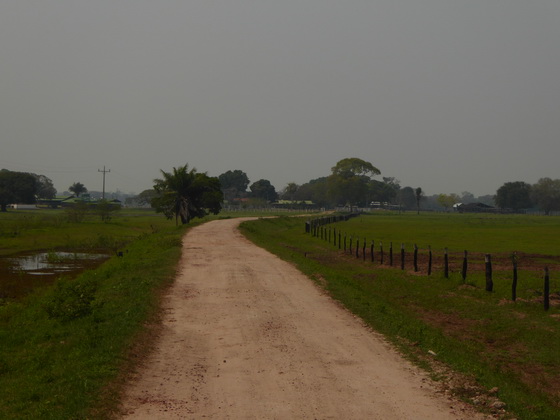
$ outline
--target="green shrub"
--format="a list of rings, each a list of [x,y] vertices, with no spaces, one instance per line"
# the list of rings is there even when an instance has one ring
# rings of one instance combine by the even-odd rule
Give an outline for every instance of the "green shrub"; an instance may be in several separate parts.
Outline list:
[[[98,284],[97,280],[92,276],[88,276],[74,280],[62,279],[58,281],[52,291],[52,296],[46,303],[45,308],[50,318],[68,321],[86,316],[91,314],[96,306],[95,301]]]
[[[69,222],[76,223],[80,223],[84,220],[87,215],[89,211],[88,205],[84,202],[78,202],[72,206],[65,209],[65,213]]]

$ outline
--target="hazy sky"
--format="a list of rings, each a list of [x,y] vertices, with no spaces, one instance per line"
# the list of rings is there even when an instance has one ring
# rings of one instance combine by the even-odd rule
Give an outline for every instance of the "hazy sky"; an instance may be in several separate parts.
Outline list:
[[[422,187],[427,194],[470,191],[476,195],[493,194],[506,181],[536,182],[540,177],[560,178],[560,0],[223,0],[153,0],[0,0],[0,168],[48,175],[61,193],[77,180],[91,190],[102,190],[102,166],[111,170],[106,179],[107,191],[139,192],[150,187],[160,171],[187,163],[214,176],[235,168],[245,171],[252,182],[265,177],[280,191],[289,182],[303,183],[330,173],[331,166],[344,157],[359,157],[376,165],[384,176],[397,177],[403,186]]]

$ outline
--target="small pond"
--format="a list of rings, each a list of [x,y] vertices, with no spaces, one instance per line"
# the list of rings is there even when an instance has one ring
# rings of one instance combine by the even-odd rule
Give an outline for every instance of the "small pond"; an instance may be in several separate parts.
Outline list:
[[[61,276],[74,277],[87,269],[95,268],[108,259],[110,255],[99,253],[50,252],[41,252],[37,253],[29,253],[0,258],[0,299],[18,299],[28,294],[36,288],[50,285]]]

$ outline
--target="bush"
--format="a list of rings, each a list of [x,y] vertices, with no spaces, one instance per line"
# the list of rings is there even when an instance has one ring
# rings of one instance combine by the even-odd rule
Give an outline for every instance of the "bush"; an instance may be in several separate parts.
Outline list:
[[[84,220],[87,215],[89,209],[87,204],[84,202],[78,202],[72,206],[65,209],[66,216],[69,222],[80,223]]]
[[[90,315],[95,307],[94,302],[98,284],[97,280],[90,276],[76,280],[61,279],[56,285],[54,289],[52,298],[47,301],[45,308],[50,318],[68,321]]]
[[[115,204],[108,201],[104,199],[99,202],[96,207],[96,212],[100,217],[102,221],[107,222],[111,220],[113,213],[120,211],[120,205]]]

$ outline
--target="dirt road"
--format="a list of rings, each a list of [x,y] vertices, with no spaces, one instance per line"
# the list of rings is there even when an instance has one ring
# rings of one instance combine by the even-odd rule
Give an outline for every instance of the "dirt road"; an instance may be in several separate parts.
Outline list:
[[[180,273],[165,302],[162,334],[157,339],[156,350],[141,368],[130,384],[123,405],[124,417],[132,419],[375,419],[444,419],[479,418],[437,392],[427,377],[400,357],[381,337],[367,329],[360,321],[340,307],[295,268],[246,240],[237,230],[238,219],[211,222],[192,229],[185,238]]]

